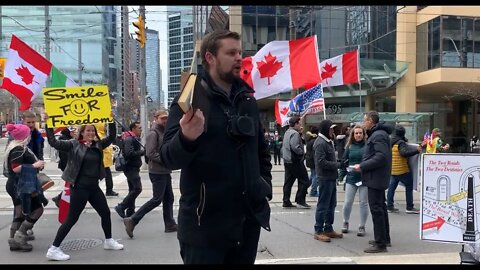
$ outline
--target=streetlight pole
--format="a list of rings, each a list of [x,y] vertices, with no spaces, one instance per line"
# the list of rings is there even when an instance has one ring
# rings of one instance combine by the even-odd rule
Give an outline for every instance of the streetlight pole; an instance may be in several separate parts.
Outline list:
[[[443,37],[446,38],[450,40],[452,42],[455,49],[457,53],[460,63],[461,66],[463,62],[463,58],[458,49],[455,42],[451,37],[445,36]]]
[[[140,119],[140,123],[144,131],[143,135],[141,139],[143,145],[145,145],[146,139],[147,126],[146,105],[146,69],[145,56],[146,44],[142,49],[140,45]],[[141,5],[139,8],[139,16],[143,17],[144,22],[146,21],[145,12],[145,6]],[[147,43],[146,38],[145,34],[145,43]]]

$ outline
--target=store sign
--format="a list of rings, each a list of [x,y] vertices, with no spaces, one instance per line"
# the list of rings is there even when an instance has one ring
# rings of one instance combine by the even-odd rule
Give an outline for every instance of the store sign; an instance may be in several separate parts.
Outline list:
[[[350,123],[350,120],[349,115],[351,114],[327,114],[327,119],[328,119],[335,123]],[[317,113],[319,114],[311,115],[307,115],[306,118],[306,122],[307,124],[312,123],[320,123],[323,119],[324,121],[324,117],[323,113]]]

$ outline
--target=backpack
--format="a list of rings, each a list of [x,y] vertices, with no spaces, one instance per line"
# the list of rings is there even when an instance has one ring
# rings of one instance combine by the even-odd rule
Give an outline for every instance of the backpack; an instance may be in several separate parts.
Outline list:
[[[123,151],[121,148],[117,155],[115,155],[114,160],[115,170],[119,172],[124,171],[126,165],[126,161],[124,155],[123,156]]]
[[[126,160],[123,154],[124,139],[121,137],[117,137],[115,144],[118,146],[118,151],[116,151],[115,150],[113,159],[115,168],[116,171],[120,172],[124,171],[126,164]]]

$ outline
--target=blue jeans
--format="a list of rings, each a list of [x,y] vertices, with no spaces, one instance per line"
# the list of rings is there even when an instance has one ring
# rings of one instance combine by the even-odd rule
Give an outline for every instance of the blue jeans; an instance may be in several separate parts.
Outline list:
[[[310,184],[311,186],[310,195],[314,195],[318,194],[318,176],[316,174],[316,170],[315,168],[311,168],[310,171],[311,171],[310,178]]]
[[[359,195],[359,199],[360,205],[359,204],[360,212],[360,222],[359,226],[365,227],[368,215],[369,210],[368,203],[368,189],[365,185],[359,186],[354,184],[346,183],[345,188],[345,200],[343,208],[343,216],[344,222],[349,223],[349,220],[356,192],[358,191]]]
[[[318,181],[319,187],[319,195],[316,210],[315,216],[316,222],[314,228],[316,233],[328,232],[333,231],[333,224],[334,220],[335,208],[337,203],[336,194],[336,178],[328,181]]]
[[[414,206],[413,201],[413,177],[412,172],[409,172],[404,174],[391,177],[387,195],[387,208],[393,208],[394,206],[394,199],[395,191],[400,181],[404,184],[405,188],[405,194],[406,198],[407,210],[411,210]]]

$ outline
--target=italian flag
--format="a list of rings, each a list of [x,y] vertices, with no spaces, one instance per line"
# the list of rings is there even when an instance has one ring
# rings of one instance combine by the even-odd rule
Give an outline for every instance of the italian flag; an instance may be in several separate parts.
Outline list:
[[[40,54],[14,35],[12,35],[11,41],[7,57],[2,85],[0,87],[1,88],[5,89],[19,99],[20,103],[19,110],[23,111],[29,109],[32,101],[38,94],[45,85],[52,68],[52,64]]]
[[[54,66],[53,66],[51,70],[50,76],[51,80],[50,83],[50,87],[74,87],[79,86],[73,80],[69,78],[63,73]]]

